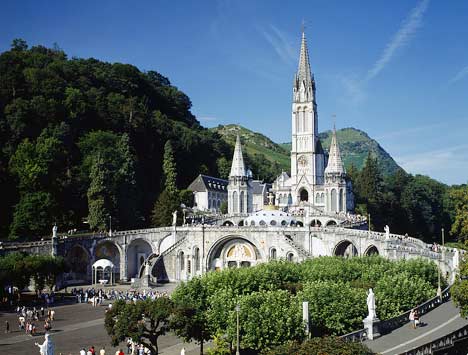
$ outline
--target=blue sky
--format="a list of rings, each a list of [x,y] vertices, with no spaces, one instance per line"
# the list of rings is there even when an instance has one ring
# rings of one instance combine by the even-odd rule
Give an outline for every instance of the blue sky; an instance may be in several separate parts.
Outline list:
[[[294,1],[252,0],[220,1],[87,1],[35,1],[17,0],[3,3],[0,15],[0,51],[7,50],[13,38],[24,38],[31,45],[40,44],[51,46],[55,42],[72,57],[94,57],[106,61],[131,63],[143,70],[158,70],[192,98],[194,112],[203,125],[211,127],[219,124],[236,123],[265,134],[277,142],[290,141],[292,81],[299,55],[301,23],[305,21],[311,64],[316,80],[320,131],[332,128],[332,115],[336,114],[337,128],[354,126],[365,131],[374,138],[409,172],[425,174],[449,184],[468,182],[468,44],[468,0],[416,0]]]

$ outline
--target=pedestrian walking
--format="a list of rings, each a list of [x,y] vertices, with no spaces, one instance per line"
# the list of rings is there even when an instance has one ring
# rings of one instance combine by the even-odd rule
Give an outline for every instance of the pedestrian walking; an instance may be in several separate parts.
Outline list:
[[[5,333],[9,333],[10,331],[10,325],[7,319],[5,322]]]
[[[99,352],[99,355],[105,355],[106,351],[105,353],[105,347],[102,347]]]

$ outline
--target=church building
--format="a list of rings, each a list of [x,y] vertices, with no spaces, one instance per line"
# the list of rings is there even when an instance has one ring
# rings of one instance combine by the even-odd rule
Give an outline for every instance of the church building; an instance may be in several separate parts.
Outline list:
[[[291,176],[284,172],[274,181],[272,189],[275,195],[275,203],[279,208],[290,211],[312,209],[309,213],[332,212],[348,212],[354,208],[354,201],[350,182],[347,178],[345,169],[342,161],[336,135],[336,131],[334,127],[328,158],[323,149],[318,134],[318,119],[316,97],[316,86],[314,77],[311,71],[305,34],[303,31],[298,70],[293,81],[292,125]]]

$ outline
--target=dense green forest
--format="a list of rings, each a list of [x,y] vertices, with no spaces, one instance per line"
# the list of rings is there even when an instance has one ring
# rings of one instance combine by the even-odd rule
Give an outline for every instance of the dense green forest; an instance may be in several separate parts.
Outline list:
[[[113,229],[122,229],[164,225],[171,221],[171,212],[182,202],[189,206],[191,194],[183,190],[200,173],[227,178],[230,167],[233,148],[223,131],[204,129],[190,111],[191,100],[165,77],[155,71],[142,72],[132,65],[117,63],[112,64],[93,59],[69,58],[59,47],[28,46],[23,40],[14,40],[10,50],[0,54],[0,238],[33,238],[50,234],[52,225],[56,222],[62,232],[71,229],[107,230],[111,216]],[[450,230],[453,237],[468,238],[468,189],[466,185],[449,187],[426,176],[413,176],[393,167],[389,173],[387,164],[370,148],[364,164],[348,165],[348,172],[353,182],[358,213],[371,215],[372,227],[380,231],[387,223],[393,232],[406,233],[429,241],[440,240],[440,228]],[[270,159],[273,147],[279,158],[287,151],[257,133],[246,140],[246,162],[256,176],[271,182],[288,159]],[[250,144],[258,140],[263,144],[261,149]]]
[[[202,127],[190,111],[191,101],[186,95],[171,84],[169,80],[155,71],[142,72],[132,65],[116,63],[112,64],[93,59],[69,59],[61,49],[36,46],[29,48],[23,40],[14,40],[10,51],[0,54],[0,232],[3,237],[36,236],[49,234],[53,223],[57,223],[61,230],[86,228],[82,221],[88,221],[88,203],[91,210],[101,208],[101,218],[112,216],[112,226],[120,229],[148,226],[154,203],[163,186],[162,165],[164,146],[171,139],[178,171],[177,186],[186,186],[201,172],[218,175],[217,161],[220,157],[231,156],[232,149],[214,133]]]

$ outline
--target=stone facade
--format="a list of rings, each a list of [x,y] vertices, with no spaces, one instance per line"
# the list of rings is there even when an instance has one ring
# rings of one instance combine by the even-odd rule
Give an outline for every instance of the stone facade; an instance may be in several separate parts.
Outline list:
[[[282,209],[291,211],[296,210],[310,209],[314,213],[319,213],[320,211],[345,213],[353,210],[354,206],[351,186],[342,162],[334,129],[328,161],[321,144],[318,134],[318,118],[316,98],[316,86],[314,77],[311,71],[305,34],[303,32],[298,70],[294,79],[293,86],[291,156],[291,177],[283,172],[273,183],[273,191],[275,195],[275,205]]]

